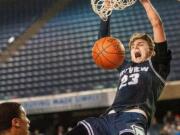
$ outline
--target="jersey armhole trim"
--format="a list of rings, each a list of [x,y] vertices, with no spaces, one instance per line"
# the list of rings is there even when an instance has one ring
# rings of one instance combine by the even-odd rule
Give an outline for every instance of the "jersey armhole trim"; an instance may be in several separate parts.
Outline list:
[[[158,78],[165,84],[165,81],[161,75],[154,69],[151,59],[149,60],[148,60],[151,68]]]

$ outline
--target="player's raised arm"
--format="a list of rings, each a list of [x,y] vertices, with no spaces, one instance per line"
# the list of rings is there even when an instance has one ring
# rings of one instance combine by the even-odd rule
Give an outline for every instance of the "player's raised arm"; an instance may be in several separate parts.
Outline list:
[[[110,16],[109,16],[106,21],[105,21],[101,19],[99,32],[98,39],[102,38],[103,37],[110,36]],[[105,0],[104,5],[105,9],[107,9],[107,11],[110,6],[109,0]]]
[[[98,38],[99,39],[103,37],[110,36],[110,17],[108,17],[107,21],[105,21],[101,20],[100,25],[99,33]]]
[[[163,24],[160,17],[158,13],[152,4],[150,0],[139,0],[140,2],[143,6],[147,14],[149,20],[153,28],[154,43],[155,42],[157,43],[162,42],[166,40],[166,36],[164,31]]]

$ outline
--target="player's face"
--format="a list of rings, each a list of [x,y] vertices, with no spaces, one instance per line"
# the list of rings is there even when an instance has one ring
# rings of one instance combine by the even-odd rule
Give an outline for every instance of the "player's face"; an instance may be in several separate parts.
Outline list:
[[[131,60],[136,63],[140,63],[145,61],[148,60],[148,59],[151,55],[150,56],[151,52],[151,50],[150,52],[149,46],[146,40],[140,39],[136,39],[138,40],[135,40],[131,46]]]
[[[20,135],[29,135],[30,134],[29,130],[30,124],[29,126],[30,122],[28,118],[27,119],[26,113],[23,107],[21,107],[21,111],[20,120]]]

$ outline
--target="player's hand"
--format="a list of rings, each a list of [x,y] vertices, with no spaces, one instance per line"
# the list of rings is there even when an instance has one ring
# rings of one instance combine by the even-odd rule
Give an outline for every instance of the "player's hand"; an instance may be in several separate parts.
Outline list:
[[[111,0],[104,0],[104,6],[106,10],[107,8],[107,10],[111,8]]]

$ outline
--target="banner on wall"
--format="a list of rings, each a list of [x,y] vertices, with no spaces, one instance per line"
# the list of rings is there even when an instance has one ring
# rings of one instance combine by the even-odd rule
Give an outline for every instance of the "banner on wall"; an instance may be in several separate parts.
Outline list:
[[[113,89],[107,89],[105,90],[89,91],[73,93],[64,94],[54,95],[44,96],[36,97],[32,97],[28,98],[9,100],[10,101],[20,102],[24,107],[26,110],[28,114],[35,114],[46,113],[57,112],[68,111],[85,109],[92,108],[105,107],[109,106],[112,102],[114,98],[115,94],[115,90]]]

